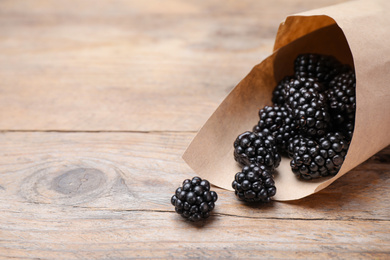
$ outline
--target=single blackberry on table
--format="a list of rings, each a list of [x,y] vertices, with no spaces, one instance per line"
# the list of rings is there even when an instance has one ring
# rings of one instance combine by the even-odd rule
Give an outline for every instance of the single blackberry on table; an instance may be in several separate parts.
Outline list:
[[[355,74],[352,69],[348,71],[340,74],[335,77],[330,81],[329,86],[327,93],[331,116],[335,123],[339,125],[346,121],[354,121],[355,117],[356,105],[356,93],[355,91],[356,87],[356,83]]]
[[[175,195],[171,196],[171,204],[175,207],[175,211],[183,217],[191,221],[195,222],[209,217],[211,212],[214,208],[218,197],[216,192],[210,190],[210,183],[206,180],[199,177],[193,177],[191,180],[189,179],[184,180],[182,186],[176,189]]]
[[[274,139],[279,152],[285,152],[287,148],[287,144],[288,140],[296,134],[297,130],[297,126],[294,121],[289,110],[285,107],[281,106],[265,106],[263,109],[259,110],[259,117],[260,119],[257,125],[253,128],[253,132],[257,133],[262,132],[265,134],[271,134]]]
[[[307,180],[316,178],[336,175],[340,168],[343,162],[349,146],[346,138],[339,131],[334,133],[328,133],[317,141],[312,138],[301,136],[292,139],[289,145],[289,156],[293,158],[290,163],[292,170],[295,175]]]
[[[273,178],[271,169],[264,166],[260,166],[256,164],[252,164],[243,167],[241,172],[236,173],[234,181],[232,182],[232,186],[238,199],[241,200],[251,202],[258,201],[265,202],[269,202],[276,193],[276,189],[275,184]]]
[[[234,157],[236,161],[242,165],[249,165],[253,163],[260,164],[268,167],[275,168],[279,166],[281,159],[276,147],[274,138],[270,134],[266,134],[262,132],[258,133],[247,131],[237,137],[234,143]]]
[[[273,104],[279,106],[283,106],[285,103],[285,90],[287,85],[290,81],[293,78],[290,76],[286,76],[286,77],[282,79],[274,89],[273,91],[272,100]]]
[[[290,81],[287,87],[285,95],[286,99],[286,106],[289,110],[299,129],[301,134],[311,136],[324,136],[330,126],[330,116],[328,109],[327,97],[324,93],[324,89],[323,85],[312,78],[299,78]]]
[[[322,83],[326,83],[332,80],[336,75],[345,70],[346,66],[342,65],[337,59],[332,56],[326,55],[317,54],[309,53],[298,55],[294,62],[294,69],[296,77],[306,77],[304,78],[310,77],[318,79]]]

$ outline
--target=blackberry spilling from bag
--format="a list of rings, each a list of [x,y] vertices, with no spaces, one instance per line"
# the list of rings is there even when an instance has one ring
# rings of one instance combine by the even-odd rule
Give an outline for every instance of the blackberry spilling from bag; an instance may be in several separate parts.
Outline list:
[[[310,179],[336,175],[342,164],[349,146],[348,142],[343,134],[337,132],[335,133],[329,133],[325,136],[317,140],[301,136],[298,136],[291,141],[289,145],[289,155],[292,159],[290,164],[294,174],[304,179]]]
[[[251,164],[243,167],[241,172],[239,172],[235,175],[235,179],[232,183],[232,186],[235,191],[235,193],[239,200],[251,202],[259,201],[264,202],[269,202],[276,193],[276,189],[271,170],[266,167],[255,164]]]
[[[354,119],[352,120],[342,124],[340,128],[341,128],[340,130],[344,135],[348,141],[351,141],[353,135],[354,127]]]
[[[285,103],[285,91],[288,84],[293,77],[287,76],[281,80],[275,88],[273,92],[272,101],[274,105],[283,106]]]
[[[294,120],[290,112],[286,107],[282,106],[266,106],[259,111],[259,115],[260,119],[257,125],[253,128],[253,132],[258,133],[263,132],[264,135],[270,134],[274,139],[277,147],[281,152],[287,148],[288,140],[296,134],[298,126]]]
[[[266,166],[271,168],[275,168],[279,166],[281,159],[276,147],[274,139],[272,135],[268,135],[261,132],[257,133],[247,131],[238,136],[234,143],[234,157],[236,161],[242,165],[249,165],[254,163]]]
[[[330,127],[330,115],[328,111],[329,109],[327,97],[324,93],[325,89],[323,85],[312,78],[298,78],[290,81],[286,86],[285,95],[286,101],[286,106],[291,113],[292,116],[298,126],[300,132],[305,135],[312,136],[323,136]]]
[[[330,110],[333,120],[339,125],[343,126],[343,124],[354,120],[355,116],[356,104],[356,99],[355,94],[356,84],[355,75],[352,70],[337,75],[334,79],[330,81],[329,85],[329,89],[327,93],[329,101]]]
[[[259,169],[267,168],[271,173],[279,164],[280,160],[275,158],[275,154],[288,154],[291,159],[290,165],[294,174],[303,180],[336,175],[345,159],[354,130],[356,103],[356,82],[354,70],[349,66],[343,64],[333,57],[328,55],[306,53],[297,56],[293,64],[294,74],[285,76],[276,86],[272,94],[273,106],[266,106],[260,109],[258,122],[253,128],[253,132],[246,132],[238,136],[234,144],[234,157],[249,173],[254,171],[247,170],[254,165]],[[239,198],[245,200],[247,194],[252,200],[253,194],[252,189],[247,189],[249,180],[244,183],[245,190],[241,188],[245,173],[243,168],[243,172],[236,174],[236,179],[232,184]],[[263,140],[273,140],[274,147],[270,143]]]
[[[218,197],[216,192],[210,190],[210,183],[206,180],[202,179],[198,177],[193,177],[192,180],[186,179],[183,183],[181,187],[177,188],[175,194],[171,198],[171,204],[175,207],[175,211],[183,217],[195,222],[209,217],[211,212],[214,208]]]
[[[342,73],[345,69],[345,65],[343,65],[336,59],[332,56],[318,54],[309,53],[305,54],[302,54],[297,57],[294,63],[294,69],[296,78],[303,77],[309,77],[316,78],[319,82],[324,83],[328,82],[334,78],[337,74]]]

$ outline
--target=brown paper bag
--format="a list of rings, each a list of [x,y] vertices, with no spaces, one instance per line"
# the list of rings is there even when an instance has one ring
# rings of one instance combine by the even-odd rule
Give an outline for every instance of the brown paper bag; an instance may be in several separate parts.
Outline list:
[[[390,16],[386,13],[390,8],[390,0],[367,0],[365,1],[354,1],[290,16],[280,25],[274,45],[274,53],[253,68],[251,72],[235,87],[201,129],[182,157],[198,175],[209,180],[212,184],[230,190],[235,173],[242,170],[233,158],[233,142],[240,133],[251,129],[258,121],[258,110],[267,105],[271,105],[272,90],[284,76],[293,74],[293,61],[298,54],[311,52],[335,56],[342,62],[354,66],[356,75],[356,118],[354,134],[350,147],[342,167],[337,175],[331,178],[308,181],[299,180],[291,171],[288,158],[283,158],[275,177],[277,193],[273,199],[282,201],[302,198],[323,189],[340,177],[385,147],[390,144]]]

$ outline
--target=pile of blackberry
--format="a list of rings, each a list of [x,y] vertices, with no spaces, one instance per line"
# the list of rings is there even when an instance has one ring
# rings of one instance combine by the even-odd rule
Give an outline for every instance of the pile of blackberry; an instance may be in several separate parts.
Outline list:
[[[273,176],[275,169],[279,166],[281,159],[280,155],[278,151],[275,139],[268,127],[265,131],[253,132],[247,131],[237,137],[234,143],[234,159],[243,167],[241,172],[239,172],[235,175],[235,179],[232,184],[235,193],[239,200],[250,202],[258,201],[265,202],[269,202],[276,193],[276,188],[274,184]],[[264,126],[258,124],[259,129]],[[271,124],[274,125],[273,121]],[[256,125],[254,128],[257,129]]]
[[[298,55],[293,65],[295,74],[287,76],[280,81],[274,89],[272,98],[273,106],[266,106],[260,109],[258,123],[253,127],[252,132],[248,131],[238,136],[234,143],[234,159],[243,167],[241,172],[237,173],[232,184],[238,199],[248,201],[260,201],[267,202],[275,195],[276,191],[272,177],[280,162],[281,155],[287,155],[291,160],[290,164],[293,172],[297,177],[306,180],[336,175],[344,161],[353,133],[355,120],[356,100],[355,92],[356,82],[354,70],[350,66],[342,64],[332,56],[309,53]]]

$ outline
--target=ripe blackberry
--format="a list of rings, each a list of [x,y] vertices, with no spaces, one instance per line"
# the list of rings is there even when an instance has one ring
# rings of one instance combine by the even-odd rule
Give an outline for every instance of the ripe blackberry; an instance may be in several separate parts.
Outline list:
[[[290,163],[292,171],[295,175],[300,177],[306,179],[318,178],[322,176],[326,176],[327,170],[325,166],[325,161],[319,154],[319,146],[317,142],[311,138],[307,138],[303,136],[297,136],[290,142],[288,150],[289,155],[292,159]]]
[[[195,222],[210,216],[210,212],[214,209],[215,203],[217,201],[218,197],[216,192],[210,190],[210,183],[206,180],[202,179],[198,177],[193,177],[192,180],[188,179],[184,181],[182,186],[176,189],[175,195],[171,196],[171,202],[174,207],[175,205],[175,211],[183,217]]]
[[[289,110],[299,129],[300,133],[310,136],[322,136],[326,133],[330,126],[330,115],[328,111],[327,96],[323,93],[324,89],[323,85],[312,78],[299,78],[290,81],[286,90],[285,96],[286,98],[286,106]]]
[[[333,79],[338,73],[342,72],[346,68],[339,61],[332,56],[318,54],[306,53],[307,54],[302,54],[297,57],[294,62],[295,77],[306,77],[304,78],[310,77],[318,79],[321,83],[326,83]]]
[[[291,115],[289,111],[286,107],[278,106],[266,106],[259,111],[259,115],[260,119],[257,125],[253,128],[253,132],[257,133],[262,132],[267,133],[272,135],[276,143],[279,152],[285,152],[287,148],[287,144],[288,140],[296,134],[297,130],[297,126]]]
[[[239,200],[247,201],[249,202],[256,201],[269,202],[276,193],[276,189],[271,170],[264,166],[260,166],[256,164],[252,164],[243,167],[241,172],[236,173],[235,178],[236,179],[232,182],[232,186],[235,191],[235,193]]]
[[[341,124],[339,128],[340,130],[343,134],[348,142],[350,142],[352,138],[354,129],[354,121],[350,120],[352,121],[347,121]]]
[[[354,121],[355,117],[356,103],[356,95],[355,91],[356,87],[356,83],[355,74],[352,69],[347,72],[345,72],[338,75],[329,83],[329,89],[327,92],[332,119],[339,125],[346,121]]]
[[[282,79],[274,89],[273,92],[272,100],[273,104],[279,106],[283,106],[285,103],[285,90],[287,85],[290,81],[293,78],[290,76],[286,76],[286,77]]]
[[[330,175],[336,175],[342,164],[347,153],[349,146],[349,142],[342,133],[338,132],[331,133],[327,133],[327,135],[319,139],[319,143],[321,151],[326,151],[328,156],[325,161],[325,165],[327,168]]]
[[[289,149],[289,155],[293,157],[290,164],[294,174],[304,179],[312,179],[316,178],[336,175],[340,168],[343,162],[349,146],[348,142],[342,134],[338,132],[334,133],[328,133],[317,141],[307,137],[299,136],[295,138],[290,142]]]
[[[276,147],[275,142],[272,135],[267,135],[263,132],[257,133],[246,131],[237,137],[234,143],[234,157],[236,161],[242,165],[249,165],[253,163],[260,164],[269,167],[275,168],[279,166],[281,159]]]

